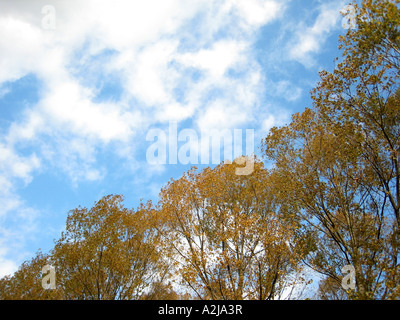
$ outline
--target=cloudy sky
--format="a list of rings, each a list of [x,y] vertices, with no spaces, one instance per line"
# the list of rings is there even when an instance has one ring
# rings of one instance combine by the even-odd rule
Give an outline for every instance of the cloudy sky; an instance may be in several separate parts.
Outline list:
[[[177,125],[178,132],[189,129],[199,136],[213,129],[242,130],[244,142],[246,129],[254,130],[255,154],[259,153],[259,142],[272,126],[288,123],[291,115],[311,105],[309,91],[316,85],[320,69],[333,70],[337,54],[338,36],[345,33],[340,12],[346,2],[339,0],[145,0],[72,0],[66,1],[0,0],[0,276],[14,272],[23,261],[31,258],[39,248],[47,252],[64,227],[68,211],[79,206],[90,207],[103,196],[110,194],[124,194],[126,207],[136,207],[141,199],[156,199],[161,187],[171,178],[177,178],[192,166],[183,162],[154,164],[145,156],[153,142],[148,139],[148,133],[157,130],[168,135],[172,123]],[[178,148],[186,142],[177,141]]]

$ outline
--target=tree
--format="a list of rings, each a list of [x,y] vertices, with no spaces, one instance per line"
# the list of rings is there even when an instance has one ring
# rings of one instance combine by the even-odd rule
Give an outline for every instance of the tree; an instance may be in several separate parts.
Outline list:
[[[0,279],[0,299],[31,299],[35,300],[40,299],[132,299],[169,298],[174,299],[179,296],[164,281],[167,277],[169,268],[159,250],[159,235],[154,227],[154,214],[151,203],[141,204],[136,211],[123,208],[123,197],[118,195],[110,195],[99,200],[90,210],[79,207],[71,211],[68,216],[65,230],[49,254],[38,253],[32,260],[24,262],[14,275]],[[55,268],[56,289],[44,290],[42,283],[43,277],[42,270],[47,264]]]
[[[293,116],[291,124],[280,128],[273,128],[262,144],[267,157],[275,161],[276,192],[281,202],[288,201],[285,209],[291,214],[300,217],[303,222],[303,238],[301,250],[309,253],[307,263],[328,278],[323,283],[325,292],[327,285],[341,289],[341,268],[349,263],[355,267],[356,291],[350,293],[350,297],[365,299],[370,298],[399,298],[399,244],[400,172],[399,168],[400,134],[399,50],[400,36],[398,28],[400,20],[399,1],[365,1],[359,6],[355,3],[357,29],[350,30],[340,39],[343,52],[343,60],[332,73],[325,71],[320,72],[321,80],[312,92],[313,108]]]
[[[7,276],[1,279],[0,280],[0,300],[54,300],[63,299],[63,293],[56,281],[56,290],[47,290],[43,287],[42,283],[46,274],[42,272],[44,266],[49,265],[55,265],[50,256],[39,251],[34,258],[29,261],[25,261],[12,276]]]
[[[273,199],[268,192],[268,172],[260,161],[256,160],[253,174],[246,176],[235,175],[236,164],[221,164],[213,169],[207,168],[198,173],[194,167],[177,180],[173,180],[161,191],[158,212],[160,224],[159,230],[164,240],[164,250],[176,267],[176,277],[181,283],[189,288],[201,299],[274,299],[281,293],[286,276],[296,269],[296,256],[289,247],[294,226],[279,218],[275,211]]]
[[[92,209],[80,208],[71,211],[67,220],[66,230],[56,243],[52,256],[57,266],[57,273],[63,288],[66,299],[100,299],[104,300],[121,299],[138,299],[150,285],[154,281],[161,281],[165,275],[166,269],[162,262],[157,246],[158,240],[158,235],[152,227],[148,209],[151,204],[145,205],[141,204],[137,211],[128,210],[122,206],[123,197],[110,195],[97,202]]]
[[[326,276],[331,278],[341,285],[341,268],[345,265],[353,264],[356,269],[358,288],[365,299],[370,292],[376,292],[381,284],[380,277],[383,269],[378,262],[387,258],[384,251],[384,239],[388,236],[387,225],[381,210],[385,200],[381,198],[371,186],[364,184],[364,180],[359,177],[363,174],[363,168],[358,165],[359,154],[345,139],[344,130],[353,130],[352,126],[343,128],[335,135],[328,123],[324,122],[311,110],[308,109],[300,115],[294,115],[291,125],[278,129],[274,129],[265,141],[265,153],[276,160],[276,166],[272,173],[277,200],[286,204],[281,207],[282,212],[286,211],[288,216],[299,216],[302,221],[302,231],[298,235],[299,239],[296,250],[308,254],[307,264]]]

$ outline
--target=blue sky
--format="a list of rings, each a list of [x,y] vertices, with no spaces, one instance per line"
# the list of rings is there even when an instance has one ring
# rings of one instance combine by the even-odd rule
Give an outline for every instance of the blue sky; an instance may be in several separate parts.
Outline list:
[[[292,114],[303,110],[311,104],[309,91],[316,85],[320,69],[332,70],[338,51],[338,36],[345,33],[340,12],[347,2],[335,0],[322,1],[312,0],[177,0],[121,1],[95,0],[76,1],[2,0],[0,4],[0,276],[14,272],[23,261],[32,257],[39,248],[47,252],[63,230],[68,211],[79,206],[90,207],[103,196],[110,194],[124,194],[126,207],[137,207],[141,198],[156,200],[161,187],[171,178],[177,178],[192,166],[180,163],[150,164],[145,154],[152,143],[145,139],[149,131],[157,128],[167,133],[170,123],[177,123],[178,131],[189,129],[198,134],[212,130],[254,130],[255,154],[259,153],[260,140],[271,127],[288,123]]]

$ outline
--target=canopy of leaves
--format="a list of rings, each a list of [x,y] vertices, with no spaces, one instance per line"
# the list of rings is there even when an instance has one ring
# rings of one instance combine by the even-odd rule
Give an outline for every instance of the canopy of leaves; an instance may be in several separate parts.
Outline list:
[[[347,297],[370,298],[397,298],[399,293],[399,283],[400,179],[400,92],[399,79],[400,37],[399,24],[400,20],[399,1],[379,1],[362,1],[361,7],[354,3],[357,14],[357,28],[349,30],[346,36],[341,38],[342,60],[332,73],[321,71],[321,80],[312,93],[313,107],[293,116],[292,123],[281,128],[273,128],[263,143],[265,155],[275,161],[274,173],[277,177],[277,192],[283,201],[290,194],[291,204],[288,208],[303,220],[303,233],[310,236],[312,240],[303,250],[309,250],[308,264],[327,277],[323,284],[323,292],[334,289],[341,290],[341,267],[348,264],[354,265],[356,272],[356,291],[348,293]],[[343,296],[340,292],[335,296]]]
[[[293,238],[294,228],[287,220],[280,218],[276,211],[272,194],[270,190],[268,172],[260,161],[255,161],[253,174],[246,176],[237,176],[235,164],[222,164],[213,169],[208,168],[198,173],[193,169],[178,180],[170,182],[161,192],[159,205],[160,219],[163,223],[161,233],[171,258],[176,263],[176,271],[182,284],[192,289],[199,298],[224,299],[275,299],[283,289],[286,277],[296,266],[296,257],[289,245]]]

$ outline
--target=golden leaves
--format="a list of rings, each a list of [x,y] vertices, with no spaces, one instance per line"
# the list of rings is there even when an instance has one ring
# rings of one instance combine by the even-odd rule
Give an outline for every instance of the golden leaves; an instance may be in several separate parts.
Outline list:
[[[207,168],[198,173],[193,169],[187,172],[179,179],[170,183],[161,193],[159,210],[164,217],[163,221],[169,221],[167,228],[163,230],[164,243],[170,246],[171,259],[176,260],[180,266],[176,271],[182,282],[203,298],[223,299],[266,298],[276,288],[266,280],[277,276],[276,287],[289,270],[292,263],[288,257],[288,248],[285,242],[289,240],[291,232],[287,224],[285,229],[273,210],[272,196],[268,192],[268,171],[264,169],[262,162],[256,159],[253,174],[246,176],[239,176],[235,174],[237,163],[223,163],[213,169]],[[276,265],[274,255],[279,255],[284,263]]]
[[[63,284],[66,298],[71,299],[131,299],[140,297],[149,280],[158,276],[158,272],[163,273],[165,268],[158,252],[159,237],[152,223],[154,216],[154,211],[150,210],[151,204],[141,204],[137,211],[128,210],[122,206],[123,199],[121,196],[110,195],[101,199],[90,210],[79,208],[72,211],[68,217],[66,231],[57,243],[53,251],[53,257],[60,270],[60,280]]]
[[[266,156],[276,163],[271,175],[275,182],[273,192],[282,204],[280,209],[287,211],[288,215],[300,220],[303,230],[301,234],[312,235],[315,240],[300,241],[301,251],[310,247],[309,262],[315,269],[336,281],[340,278],[340,267],[351,262],[355,267],[358,286],[356,296],[368,298],[373,291],[376,297],[386,298],[393,293],[393,278],[397,279],[398,268],[393,258],[398,255],[400,222],[400,165],[399,151],[400,122],[399,84],[400,56],[399,43],[390,39],[398,39],[400,18],[399,1],[375,1],[365,0],[359,7],[355,4],[358,28],[347,32],[346,36],[341,38],[343,58],[332,73],[325,71],[320,72],[321,80],[312,92],[313,107],[293,116],[291,124],[280,128],[274,128],[263,142]],[[385,265],[391,265],[396,270],[386,278],[380,276],[384,270],[388,270]],[[340,290],[340,285],[335,287],[329,279],[321,285]]]

